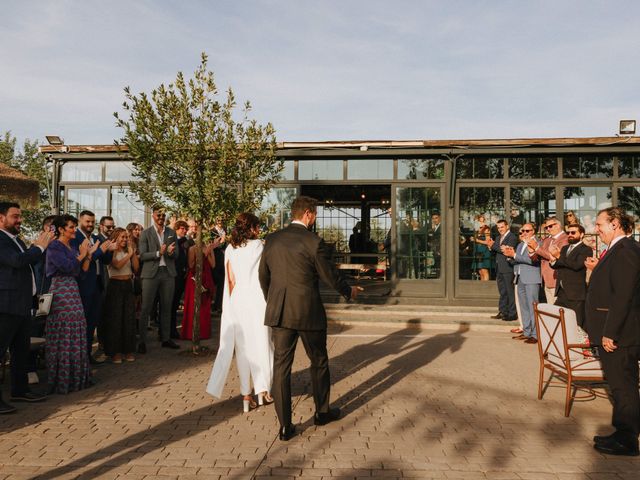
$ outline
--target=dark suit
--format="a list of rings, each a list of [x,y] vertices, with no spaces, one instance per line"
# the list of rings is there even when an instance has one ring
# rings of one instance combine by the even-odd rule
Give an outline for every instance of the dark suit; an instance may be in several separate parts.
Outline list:
[[[586,268],[584,264],[586,258],[591,257],[593,253],[592,248],[581,242],[572,247],[570,255],[568,252],[571,245],[565,245],[561,250],[560,257],[552,263],[550,263],[550,267],[556,271],[556,281],[555,292],[556,300],[555,305],[569,308],[575,311],[578,325],[584,328],[584,306],[586,294]]]
[[[601,345],[603,336],[614,340],[618,348],[612,352],[606,352],[603,347],[599,349],[603,370],[613,396],[613,416],[612,423],[616,430],[615,436],[619,442],[631,448],[637,448],[640,425],[640,399],[638,391],[638,361],[640,361],[640,246],[634,240],[624,237],[614,244],[599,261],[592,273],[587,291],[585,310],[586,314],[586,328],[592,345]]]
[[[106,282],[107,276],[106,267],[103,263],[103,258],[105,254],[99,246],[96,251],[92,254],[92,260],[87,271],[83,271],[78,278],[78,285],[87,324],[87,346],[90,355],[91,353],[95,330],[99,327],[102,316],[103,293],[106,289]],[[70,244],[73,249],[78,250],[81,244],[88,238],[84,232],[77,228],[75,238],[70,241]],[[90,243],[101,242],[99,235],[90,235]]]
[[[506,256],[501,253],[500,246],[504,245],[516,248],[518,244],[518,239],[516,235],[509,231],[500,243],[500,235],[495,237],[491,250],[496,254],[496,279],[500,297],[499,300],[499,311],[504,317],[516,319],[517,315],[515,303],[515,291],[513,282],[514,280],[513,266]]]
[[[325,310],[320,296],[319,283],[320,279],[348,298],[352,290],[330,260],[327,247],[322,239],[300,224],[293,223],[286,228],[268,235],[259,268],[260,283],[266,300],[265,325],[272,327],[274,347],[274,379],[272,389],[280,425],[287,428],[291,423],[291,371],[298,335],[301,339],[311,363],[310,369],[316,413],[329,413],[330,379],[326,341],[327,322]]]
[[[39,247],[33,246],[29,248],[17,237],[20,248],[6,232],[0,230],[0,358],[4,357],[7,347],[11,352],[11,389],[12,395],[25,394],[28,390],[27,368],[30,343],[31,311],[34,306],[34,277],[32,267],[42,258],[42,251]]]
[[[170,335],[175,336],[177,335],[177,311],[185,289],[186,279],[188,268],[188,251],[190,244],[189,240],[187,236],[184,236],[176,240],[176,248],[177,256],[175,260],[175,266],[176,272],[173,301],[171,312],[170,331]]]

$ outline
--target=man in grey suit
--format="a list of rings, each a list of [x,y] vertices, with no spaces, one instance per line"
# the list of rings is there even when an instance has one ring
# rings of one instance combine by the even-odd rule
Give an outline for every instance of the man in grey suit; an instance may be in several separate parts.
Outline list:
[[[152,214],[154,225],[146,229],[141,233],[139,241],[140,260],[142,264],[141,276],[142,280],[142,306],[139,324],[140,342],[138,348],[139,353],[146,354],[146,333],[150,314],[157,294],[160,299],[160,335],[162,343],[162,347],[176,349],[181,348],[170,337],[171,310],[172,306],[176,275],[175,260],[177,256],[176,245],[177,236],[171,228],[165,226],[166,215],[161,207],[154,206]]]
[[[311,364],[310,369],[315,407],[314,425],[324,425],[339,418],[341,410],[329,407],[330,377],[326,344],[327,332],[326,313],[320,296],[319,283],[320,279],[348,299],[356,297],[360,287],[350,287],[337,270],[329,257],[329,251],[322,238],[308,230],[316,221],[317,201],[309,197],[301,196],[294,201],[291,208],[293,221],[288,227],[273,233],[267,237],[259,268],[259,280],[266,300],[265,325],[272,327],[272,337],[274,345],[274,366],[272,390],[276,411],[280,424],[279,438],[285,442],[295,435],[295,427],[291,421],[291,370],[298,337],[301,338]]]
[[[539,257],[535,254],[535,249],[539,243],[535,237],[535,226],[531,223],[524,223],[520,230],[522,241],[515,247],[503,246],[502,250],[504,254],[514,266],[514,283],[516,287],[522,318],[523,332],[518,338],[529,344],[537,344],[537,334],[535,330],[535,324],[533,308],[533,303],[539,301],[539,292],[542,282]]]

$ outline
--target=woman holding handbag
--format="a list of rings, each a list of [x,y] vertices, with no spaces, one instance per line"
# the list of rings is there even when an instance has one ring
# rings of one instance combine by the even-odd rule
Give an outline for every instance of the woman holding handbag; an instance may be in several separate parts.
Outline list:
[[[110,236],[110,240],[116,245],[112,260],[108,267],[110,280],[107,287],[104,305],[103,328],[105,354],[109,355],[114,364],[121,364],[123,359],[130,362],[135,360],[134,352],[136,347],[136,325],[135,312],[134,277],[139,268],[139,262],[133,238],[129,234],[126,229],[116,227]]]

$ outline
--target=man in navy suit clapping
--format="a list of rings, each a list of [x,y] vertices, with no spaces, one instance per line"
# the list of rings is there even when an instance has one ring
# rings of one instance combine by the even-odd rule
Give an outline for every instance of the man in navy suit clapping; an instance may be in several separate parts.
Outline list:
[[[35,402],[43,400],[44,396],[38,395],[29,391],[27,377],[31,316],[36,290],[36,282],[32,266],[36,264],[53,238],[52,232],[43,232],[29,249],[18,236],[21,226],[22,218],[19,204],[11,202],[0,202],[0,359],[4,356],[8,347],[11,353],[11,401]],[[0,399],[0,414],[13,412],[16,408]]]

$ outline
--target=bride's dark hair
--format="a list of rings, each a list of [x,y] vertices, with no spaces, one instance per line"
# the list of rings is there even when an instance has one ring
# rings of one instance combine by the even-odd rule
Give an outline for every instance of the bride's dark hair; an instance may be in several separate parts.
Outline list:
[[[260,219],[251,213],[246,212],[239,215],[231,232],[231,245],[235,248],[245,245],[249,239],[257,239],[257,235],[254,231],[260,224]]]

